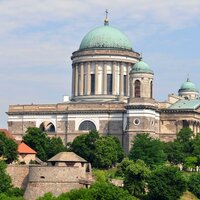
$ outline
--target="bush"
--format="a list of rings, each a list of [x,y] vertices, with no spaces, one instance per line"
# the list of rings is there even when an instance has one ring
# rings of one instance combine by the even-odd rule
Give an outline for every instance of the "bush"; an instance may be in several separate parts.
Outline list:
[[[153,171],[148,181],[148,188],[149,190],[148,199],[155,200],[159,199],[160,200],[176,200],[180,198],[184,191],[186,191],[187,186],[187,182],[185,176],[184,178],[183,172],[181,172],[175,167],[170,167],[164,166],[160,168]]]
[[[190,191],[194,194],[199,198],[200,198],[200,173],[195,173],[191,175],[189,179],[188,187],[189,191]]]

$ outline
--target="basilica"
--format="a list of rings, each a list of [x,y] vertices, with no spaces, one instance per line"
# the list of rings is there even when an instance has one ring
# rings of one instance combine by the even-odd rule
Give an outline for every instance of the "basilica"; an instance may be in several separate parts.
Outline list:
[[[104,25],[95,28],[87,33],[81,41],[79,49],[73,52],[71,57],[72,63],[72,91],[70,99],[65,98],[64,102],[55,104],[10,105],[7,113],[8,117],[8,129],[16,139],[20,140],[25,133],[28,127],[38,127],[47,132],[49,136],[60,136],[65,143],[71,142],[76,137],[91,130],[96,130],[101,134],[115,136],[119,139],[126,152],[130,149],[132,141],[136,134],[145,133],[149,133],[152,137],[157,138],[163,141],[170,141],[176,138],[176,134],[182,127],[190,127],[194,133],[200,132],[200,106],[199,93],[197,87],[188,79],[182,84],[176,94],[170,94],[165,102],[159,102],[154,99],[154,73],[150,66],[144,61],[140,54],[133,49],[130,41],[127,36],[118,29],[109,25],[109,21],[107,16],[104,21]]]

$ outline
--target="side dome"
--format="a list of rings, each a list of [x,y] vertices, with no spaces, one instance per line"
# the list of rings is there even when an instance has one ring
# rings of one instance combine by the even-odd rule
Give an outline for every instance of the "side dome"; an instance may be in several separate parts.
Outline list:
[[[133,66],[130,73],[149,73],[153,74],[153,72],[150,68],[148,64],[143,61],[140,61],[135,64]]]
[[[104,25],[96,28],[92,30],[88,33],[85,36],[82,40],[80,45],[79,50],[90,49],[116,49],[127,50],[132,51],[132,46],[130,41],[126,35],[116,28],[113,27],[108,25]]]
[[[179,90],[179,92],[184,92],[182,91],[187,92],[185,91],[191,92],[189,91],[194,92],[198,92],[198,90],[195,84],[190,81],[188,77],[187,81],[182,84]]]

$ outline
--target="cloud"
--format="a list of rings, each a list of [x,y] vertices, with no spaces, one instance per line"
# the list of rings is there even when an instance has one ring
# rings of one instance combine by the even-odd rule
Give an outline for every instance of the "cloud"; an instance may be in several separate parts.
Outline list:
[[[24,103],[37,102],[41,103],[46,102],[48,103],[61,101],[63,93],[70,94],[71,82],[71,62],[70,57],[72,52],[78,49],[80,42],[83,37],[92,27],[102,25],[106,7],[109,11],[110,24],[119,28],[128,35],[133,42],[133,46],[135,50],[144,52],[145,58],[155,69],[155,73],[160,75],[155,77],[156,84],[156,96],[160,96],[164,97],[173,87],[178,88],[184,74],[188,73],[188,69],[185,65],[189,62],[189,58],[182,56],[177,56],[176,50],[187,54],[187,48],[184,48],[178,44],[185,42],[187,47],[190,41],[192,50],[193,38],[188,39],[180,38],[178,32],[198,27],[200,19],[200,0],[176,0],[172,1],[158,0],[109,0],[107,1],[97,0],[18,0],[0,0],[0,67],[1,71],[0,76],[0,91],[4,91],[0,97],[1,113],[5,112],[10,103]],[[198,58],[199,52],[196,44],[196,57],[192,56],[195,75],[191,76],[198,84],[198,67],[200,63]],[[173,70],[166,73],[172,72],[172,76],[175,81],[169,82],[164,70]],[[177,32],[177,39],[170,38],[169,35]],[[5,114],[3,116],[3,126],[6,126]],[[178,73],[180,77],[176,78]],[[188,53],[191,58],[191,53]]]

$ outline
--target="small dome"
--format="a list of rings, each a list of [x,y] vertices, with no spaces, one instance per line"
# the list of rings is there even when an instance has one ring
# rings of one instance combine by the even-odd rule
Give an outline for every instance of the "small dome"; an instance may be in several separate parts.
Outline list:
[[[194,92],[198,92],[198,90],[195,84],[191,82],[190,81],[188,77],[187,81],[182,84],[180,90],[179,88],[179,92],[187,91],[190,92],[190,91]]]
[[[148,64],[143,61],[140,61],[135,64],[133,66],[131,70],[131,73],[149,73],[153,74],[153,72],[150,68]]]
[[[92,30],[88,33],[85,36],[82,40],[80,45],[79,50],[88,49],[117,49],[128,50],[132,51],[132,46],[130,41],[126,35],[116,28],[112,27],[107,24],[106,25],[98,27]]]

